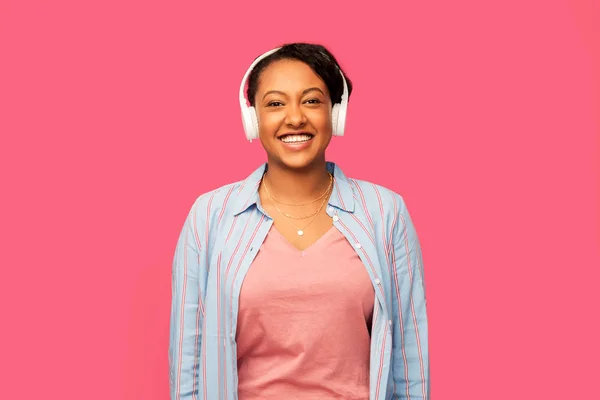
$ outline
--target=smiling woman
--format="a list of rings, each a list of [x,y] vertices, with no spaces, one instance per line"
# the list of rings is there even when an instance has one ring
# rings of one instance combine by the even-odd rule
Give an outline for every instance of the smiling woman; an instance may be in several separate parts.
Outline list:
[[[305,168],[314,165],[316,160],[324,158],[325,151],[331,139],[331,101],[327,87],[308,65],[299,61],[282,60],[273,63],[261,73],[261,84],[255,95],[259,102],[255,104],[261,134],[260,139],[267,153],[269,165],[287,169]],[[279,90],[268,90],[275,87]],[[309,197],[312,193],[306,193]]]
[[[245,179],[200,195],[192,206],[179,237],[173,264],[170,345],[169,350],[171,399],[385,399],[427,399],[429,395],[429,364],[426,301],[421,249],[416,231],[401,195],[379,185],[346,177],[338,165],[326,160],[326,150],[333,136],[342,136],[352,84],[330,52],[320,44],[294,43],[269,51],[254,61],[240,84],[240,105],[247,140],[260,139],[268,160]]]

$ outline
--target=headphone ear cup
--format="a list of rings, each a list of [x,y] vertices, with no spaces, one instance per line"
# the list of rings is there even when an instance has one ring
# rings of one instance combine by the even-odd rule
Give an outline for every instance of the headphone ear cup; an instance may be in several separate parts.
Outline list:
[[[341,136],[339,135],[338,134],[338,120],[340,112],[340,105],[338,104],[334,104],[332,109],[331,112],[331,120],[332,130],[333,136]]]
[[[259,129],[257,115],[256,111],[254,107],[250,107],[249,112],[252,124],[252,139],[258,139],[259,135]]]
[[[246,107],[248,106],[242,108],[242,114],[243,126],[246,134],[246,138],[249,140],[258,139],[258,123],[256,113],[254,107]]]
[[[341,104],[337,103],[333,107],[331,114],[331,118],[333,125],[333,136],[344,136],[344,130],[346,123],[346,111]]]
[[[336,127],[337,131],[337,136],[344,136],[345,130],[347,111],[347,106],[339,104],[339,110],[337,116],[337,123]]]

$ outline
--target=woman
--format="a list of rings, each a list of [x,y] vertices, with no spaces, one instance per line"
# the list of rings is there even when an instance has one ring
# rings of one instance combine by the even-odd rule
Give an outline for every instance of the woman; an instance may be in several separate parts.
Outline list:
[[[260,139],[268,160],[243,180],[201,195],[191,208],[178,241],[173,264],[171,330],[169,351],[171,399],[428,399],[429,373],[426,305],[420,242],[402,197],[384,187],[346,177],[337,164],[326,161],[326,150],[333,135],[343,135],[346,109],[352,86],[331,53],[321,46],[296,42],[264,54],[251,65],[240,86],[242,114],[247,139]],[[242,93],[248,79],[247,97],[251,107],[247,106]]]

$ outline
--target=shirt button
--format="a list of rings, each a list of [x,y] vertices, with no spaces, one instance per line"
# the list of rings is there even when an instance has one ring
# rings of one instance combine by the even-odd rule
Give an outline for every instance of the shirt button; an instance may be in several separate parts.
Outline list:
[[[334,216],[333,217],[333,221],[337,222],[339,219],[340,218],[336,215]]]
[[[360,243],[356,243],[356,247],[357,249],[361,249],[362,247]]]
[[[376,279],[374,280],[375,284],[379,285],[380,284],[380,280],[378,279]]]

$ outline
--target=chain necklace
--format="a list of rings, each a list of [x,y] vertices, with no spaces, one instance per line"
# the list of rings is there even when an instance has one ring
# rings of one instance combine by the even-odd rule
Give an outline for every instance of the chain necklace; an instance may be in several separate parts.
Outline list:
[[[313,215],[311,220],[302,228],[298,227],[286,218],[286,214],[280,211],[278,207],[276,205],[273,199],[269,195],[269,199],[277,211],[284,217],[286,221],[296,229],[299,236],[302,236],[304,233],[304,229],[306,229],[316,218],[323,208],[324,206],[327,202],[328,198],[326,197],[317,211]],[[325,194],[330,193],[329,189]]]
[[[271,201],[271,202],[277,211],[281,214],[288,218],[293,219],[306,219],[314,216],[319,213],[320,209],[314,212],[307,215],[299,216],[294,216],[286,213],[281,210],[275,203],[276,200],[274,198],[269,192],[265,185],[265,190]],[[331,185],[330,186],[325,194],[321,196],[321,198],[325,195],[329,193],[330,193]],[[324,201],[324,203],[327,199],[327,197]]]
[[[333,181],[333,176],[332,174],[328,172],[330,180],[328,187],[326,190],[322,195],[315,199],[311,201],[304,203],[299,203],[295,204],[285,203],[274,198],[270,193],[267,186],[266,179],[263,179],[264,187],[265,185],[265,190],[269,196],[272,200],[284,205],[291,206],[302,206],[306,205],[311,204],[321,199],[326,195],[328,194],[331,188]],[[307,217],[309,216],[305,217],[303,218],[309,218]],[[292,217],[290,216],[290,218],[294,218]]]
[[[274,202],[272,197],[268,197],[273,205],[278,212],[286,217],[290,219],[296,219],[300,220],[305,219],[312,217],[317,214],[318,214],[319,210],[316,211],[310,214],[301,216],[294,216],[286,213],[279,209],[275,203]]]

